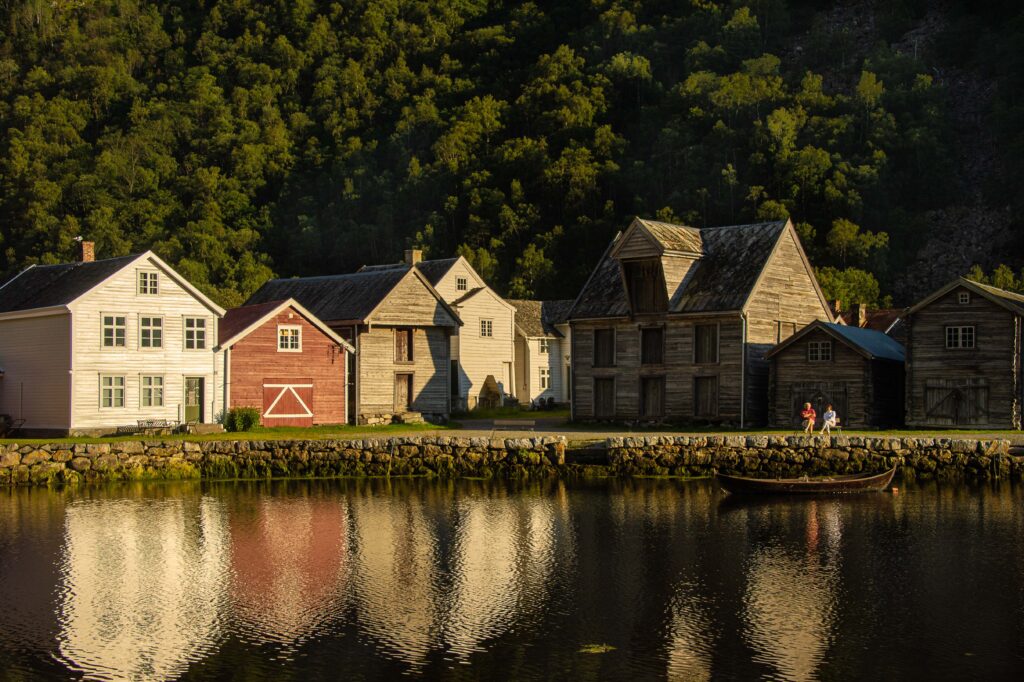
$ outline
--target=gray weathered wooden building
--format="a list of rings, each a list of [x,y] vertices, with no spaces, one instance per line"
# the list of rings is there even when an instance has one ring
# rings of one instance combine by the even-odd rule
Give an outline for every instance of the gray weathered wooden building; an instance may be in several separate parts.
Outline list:
[[[771,364],[769,392],[770,426],[784,428],[798,428],[801,421],[800,412],[804,403],[811,402],[820,417],[828,404],[832,404],[840,417],[842,426],[855,428],[900,426],[903,420],[904,347],[891,337],[879,331],[840,324],[815,321],[769,351],[767,355]]]
[[[1024,296],[961,278],[951,282],[909,309],[904,316],[907,332],[906,392],[906,425],[917,427],[1021,428],[1022,378],[1022,317],[1024,313]]]
[[[699,229],[637,218],[612,242],[578,296],[569,315],[572,332],[572,403],[574,419],[588,420],[705,422],[750,425],[767,423],[768,364],[764,352],[813,320],[832,321],[829,309],[790,221]]]

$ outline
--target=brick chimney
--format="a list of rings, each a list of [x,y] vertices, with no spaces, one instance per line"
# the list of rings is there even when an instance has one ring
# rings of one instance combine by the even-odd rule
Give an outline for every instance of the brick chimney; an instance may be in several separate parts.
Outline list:
[[[405,258],[404,259],[406,264],[411,265],[415,265],[423,260],[423,253],[421,249],[407,249],[404,253]]]
[[[83,241],[80,242],[80,262],[85,263],[95,261],[95,246],[93,241]]]
[[[866,326],[867,320],[867,305],[862,303],[856,303],[851,306],[854,327],[855,326],[862,328]]]

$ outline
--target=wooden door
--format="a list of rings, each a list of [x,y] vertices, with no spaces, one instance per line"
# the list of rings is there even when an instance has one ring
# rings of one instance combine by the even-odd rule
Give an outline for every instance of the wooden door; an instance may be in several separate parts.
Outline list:
[[[184,414],[184,418],[186,422],[204,422],[203,404],[204,404],[204,377],[185,377]]]
[[[664,377],[646,377],[641,379],[641,408],[640,412],[642,417],[651,418],[658,418],[664,416],[665,386],[665,381]]]
[[[597,418],[613,418],[615,415],[615,386],[614,379],[610,378],[594,378],[594,416]]]
[[[983,377],[959,380],[945,380],[939,379],[927,381],[925,393],[926,419],[928,423],[944,426],[960,426],[983,425],[989,422],[988,393],[988,382]]]
[[[695,416],[706,418],[718,416],[718,376],[706,376],[704,377],[696,377],[694,383],[694,400]]]
[[[803,419],[800,415],[806,402],[810,402],[817,414],[816,426],[820,427],[822,417],[828,405],[832,405],[840,420],[840,424],[856,423],[861,419],[860,415],[849,415],[848,410],[848,383],[844,381],[836,382],[792,382],[790,392],[791,397],[790,424],[795,428],[802,428]]]
[[[400,373],[395,375],[395,411],[409,411],[412,404],[412,397],[413,375],[409,373]]]
[[[306,427],[314,425],[314,387],[312,378],[264,378],[263,383],[263,406],[261,421],[264,426],[293,426]]]

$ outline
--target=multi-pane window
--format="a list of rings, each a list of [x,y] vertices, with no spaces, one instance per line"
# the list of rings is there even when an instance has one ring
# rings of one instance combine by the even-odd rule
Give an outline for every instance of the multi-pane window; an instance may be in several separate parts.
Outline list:
[[[540,368],[540,390],[546,390],[550,388],[551,377],[549,368]]]
[[[164,405],[164,380],[162,376],[141,376],[141,403],[142,407],[160,407]]]
[[[946,340],[946,349],[970,349],[975,348],[975,326],[952,326],[945,328]]]
[[[395,362],[413,362],[413,330],[406,328],[395,329]]]
[[[493,321],[489,319],[481,319],[480,324],[480,335],[483,337],[493,337]]]
[[[550,354],[550,339],[543,338],[539,340],[539,352],[542,354]]]
[[[301,351],[301,327],[295,326],[278,326],[278,350],[284,352],[297,352]]]
[[[458,291],[466,291],[468,288],[468,281],[466,277],[456,277],[456,287]]]
[[[958,303],[962,305],[969,304],[970,302],[970,296],[969,292],[963,291],[958,293]]]
[[[138,293],[146,295],[155,295],[159,293],[159,281],[157,272],[145,271],[140,271],[138,274]]]
[[[613,329],[595,329],[594,334],[593,352],[594,350],[593,365],[596,367],[610,367],[615,365],[615,334]]]
[[[100,384],[101,389],[100,394],[101,407],[106,408],[123,408],[125,404],[125,376],[103,375],[102,374]]]
[[[140,348],[158,348],[162,347],[162,333],[163,329],[162,325],[163,319],[159,317],[154,317],[142,316],[140,319]]]
[[[196,318],[186,317],[184,320],[184,346],[186,350],[201,350],[206,348],[206,318]]]
[[[810,341],[807,347],[807,358],[809,362],[824,362],[832,360],[832,345],[831,341]]]
[[[126,317],[117,315],[104,315],[103,319],[102,329],[103,347],[126,347]]]
[[[641,364],[662,364],[664,351],[664,329],[660,327],[641,328]]]
[[[717,324],[710,324],[708,325],[696,325],[694,328],[694,361],[698,364],[711,364],[719,362],[719,328]]]

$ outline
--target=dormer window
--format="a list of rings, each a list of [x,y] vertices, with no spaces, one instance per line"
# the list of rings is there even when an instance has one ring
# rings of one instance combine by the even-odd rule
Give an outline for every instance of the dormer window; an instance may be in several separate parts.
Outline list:
[[[159,292],[159,281],[157,272],[149,271],[138,271],[138,293],[141,295],[157,295]]]
[[[663,312],[667,310],[667,296],[660,261],[655,260],[623,262],[624,272],[632,309],[634,313],[642,313]]]
[[[465,277],[457,277],[456,282],[456,287],[458,291],[467,291],[468,287],[468,279]]]

